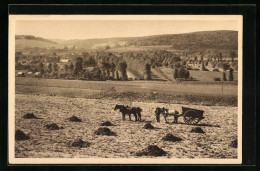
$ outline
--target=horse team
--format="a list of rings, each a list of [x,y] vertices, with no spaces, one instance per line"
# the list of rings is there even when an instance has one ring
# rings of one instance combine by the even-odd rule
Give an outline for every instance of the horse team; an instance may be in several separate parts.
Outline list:
[[[139,107],[131,107],[127,105],[120,105],[116,104],[115,108],[114,106],[114,111],[119,110],[122,114],[122,120],[126,120],[125,117],[127,115],[129,116],[129,120],[131,120],[131,115],[133,114],[135,118],[135,121],[141,121],[141,115],[142,109]],[[156,121],[159,122],[160,122],[160,114],[161,116],[161,113],[164,118],[166,123],[168,123],[167,118],[169,115],[169,110],[163,107],[164,108],[160,108],[158,106],[155,111]],[[178,121],[178,117],[174,116],[174,122],[177,123]],[[173,113],[178,114],[178,111],[175,111],[175,110],[171,112],[175,112]]]

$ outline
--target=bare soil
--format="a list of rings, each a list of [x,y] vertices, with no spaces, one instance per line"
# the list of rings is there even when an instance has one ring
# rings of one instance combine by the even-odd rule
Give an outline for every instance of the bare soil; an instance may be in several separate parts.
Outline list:
[[[156,157],[147,155],[136,156],[136,153],[141,151],[154,144],[167,153],[167,155],[159,156],[163,158],[237,158],[237,148],[231,148],[229,145],[232,140],[237,139],[237,115],[238,111],[237,107],[221,106],[211,106],[189,105],[147,102],[137,102],[97,99],[73,98],[58,96],[15,94],[15,130],[22,130],[25,134],[30,136],[30,139],[15,142],[15,157],[22,158],[91,158],[95,157],[108,158],[131,158]],[[205,111],[203,120],[196,126],[184,124],[181,117],[178,124],[172,123],[174,119],[168,116],[169,124],[156,122],[154,112],[156,107],[174,108],[180,111],[182,106],[203,110]],[[142,114],[143,122],[123,121],[121,113],[113,110],[116,104],[125,104],[143,108]],[[109,128],[114,132],[118,135],[116,136],[103,136],[93,133],[100,128],[100,123],[108,121],[116,125]],[[72,148],[67,144],[79,139],[84,140],[92,144],[87,148]],[[162,138],[169,133],[183,140],[180,142],[163,141]],[[46,124],[54,123],[61,127],[65,129],[50,130],[45,128]],[[23,119],[24,113],[32,113],[43,119]],[[191,129],[198,126],[202,128],[206,134],[195,134],[190,132]],[[73,123],[68,120],[73,114],[82,119],[82,122]],[[149,130],[143,128],[146,123],[150,123],[158,129]]]

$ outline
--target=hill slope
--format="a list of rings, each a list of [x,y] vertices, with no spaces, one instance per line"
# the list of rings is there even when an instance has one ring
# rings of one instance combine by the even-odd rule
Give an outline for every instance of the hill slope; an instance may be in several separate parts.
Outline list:
[[[39,37],[37,37],[29,35],[16,35],[15,38],[15,44],[16,48],[23,48],[30,47],[28,48],[39,47],[59,47],[60,45],[56,42],[46,39]]]
[[[129,42],[129,45],[142,46],[168,45],[170,45],[175,49],[183,50],[192,49],[237,49],[238,45],[238,32],[236,31],[202,31],[204,32],[199,32],[180,34],[160,35],[144,37],[138,38]]]
[[[180,34],[176,34],[160,35],[141,37],[114,38],[94,39],[85,39],[63,40],[65,41],[60,40],[56,42],[50,40],[32,36],[16,35],[16,47],[20,48],[25,47],[48,47],[71,46],[75,46],[79,48],[91,48],[101,46],[109,45],[113,45],[117,44],[127,46],[160,46],[165,45],[169,46],[173,49],[181,50],[204,49],[220,49],[224,50],[228,49],[237,50],[238,44],[238,31],[203,31],[199,32]]]

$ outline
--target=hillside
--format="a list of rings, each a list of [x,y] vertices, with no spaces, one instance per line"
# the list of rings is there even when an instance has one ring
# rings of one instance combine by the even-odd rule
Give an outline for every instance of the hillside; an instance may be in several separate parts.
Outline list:
[[[173,49],[181,50],[196,49],[231,49],[236,50],[238,46],[238,32],[236,31],[202,31],[204,32],[199,32],[180,34],[160,35],[152,36],[137,38],[133,40],[128,43],[129,45],[142,46],[171,45]]]
[[[167,49],[184,50],[214,49],[231,50],[237,50],[238,44],[238,31],[203,31],[201,32],[188,33],[182,34],[178,34],[158,35],[142,37],[112,38],[88,39],[59,40],[57,42],[43,38],[26,35],[16,35],[16,48],[33,47],[55,47],[74,46],[80,48],[86,48],[84,49],[103,47],[107,45],[111,46],[113,48],[118,48],[118,46],[128,47],[130,46],[137,47],[160,46],[164,47],[168,45]]]
[[[46,39],[39,37],[37,37],[29,35],[16,35],[15,38],[15,47],[20,49],[23,48],[30,47],[28,48],[41,47],[54,47],[56,48],[62,46],[56,42]]]

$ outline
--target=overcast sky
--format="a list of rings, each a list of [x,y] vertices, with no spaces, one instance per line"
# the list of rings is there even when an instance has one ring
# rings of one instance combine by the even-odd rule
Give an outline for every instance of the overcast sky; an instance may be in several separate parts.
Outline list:
[[[222,30],[238,30],[238,22],[235,20],[200,20],[193,21],[191,20],[103,20],[105,21],[99,20],[47,20],[17,20],[15,24],[16,35],[31,35],[44,38],[51,39],[86,39],[99,38],[122,37],[134,37],[154,35],[163,34],[173,34],[194,32],[199,31]]]

